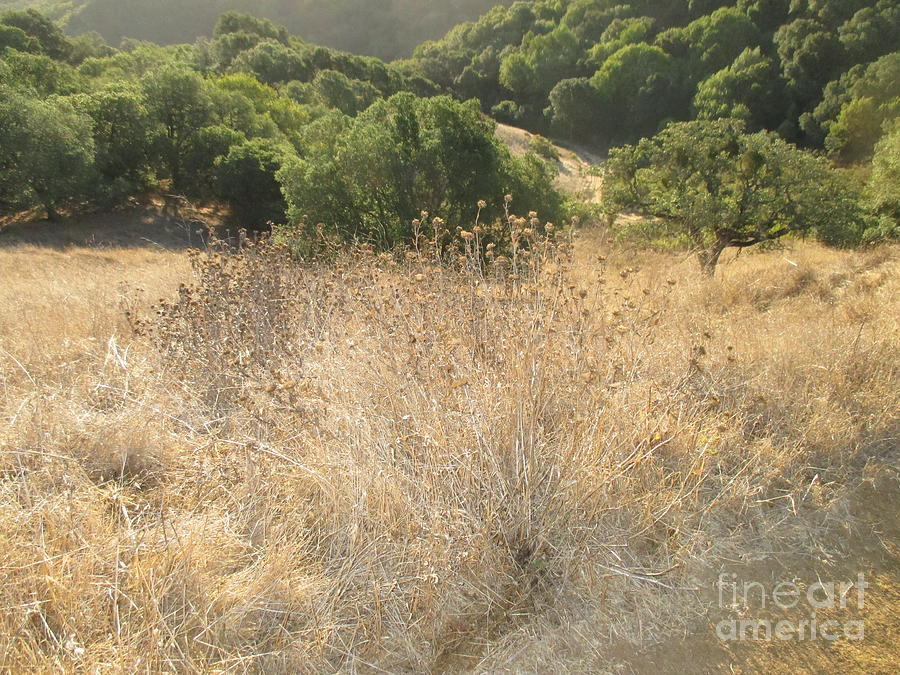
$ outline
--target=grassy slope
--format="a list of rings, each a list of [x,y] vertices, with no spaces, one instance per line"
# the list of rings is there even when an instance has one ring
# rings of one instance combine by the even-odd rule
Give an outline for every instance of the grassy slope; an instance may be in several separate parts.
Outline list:
[[[897,587],[896,472],[899,277],[897,248],[841,253],[810,245],[729,259],[710,281],[679,257],[608,250],[588,232],[570,255],[547,261],[530,281],[481,283],[413,259],[397,264],[362,256],[324,268],[281,267],[277,251],[230,261],[200,258],[210,293],[187,302],[190,321],[173,308],[149,309],[192,278],[186,254],[149,247],[47,247],[47,240],[8,231],[0,254],[0,465],[0,669],[245,670],[300,672],[347,670],[529,670],[681,672],[698,668],[801,673],[806,668],[873,672],[897,659],[890,618]],[[711,583],[720,568],[743,570],[744,578],[850,579],[858,568],[878,579],[866,617],[873,629],[862,645],[721,645],[710,635]],[[157,322],[157,332],[134,335],[123,309]]]
[[[562,146],[553,144],[560,158],[554,162],[560,174],[554,184],[558,190],[575,200],[590,203],[599,203],[602,197],[602,178],[592,171],[592,167],[601,161],[601,157],[583,148],[576,146]],[[530,150],[530,143],[535,135],[523,129],[498,123],[496,133],[497,137],[507,145],[514,154],[522,154]]]

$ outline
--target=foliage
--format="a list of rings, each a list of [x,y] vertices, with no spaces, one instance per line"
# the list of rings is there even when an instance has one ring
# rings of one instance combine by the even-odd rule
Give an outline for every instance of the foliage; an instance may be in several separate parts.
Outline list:
[[[884,54],[893,46],[900,44],[900,7],[892,0],[879,0],[871,6],[861,8],[838,29],[839,38],[850,62],[855,63],[871,62]]]
[[[423,42],[407,60],[389,63],[316,45],[289,33],[299,16],[322,18],[303,26],[304,36],[356,29],[335,20],[352,10],[370,34],[351,38],[400,53],[428,36],[415,34],[388,45],[400,24],[386,26],[401,7],[417,7],[418,0],[323,3],[311,0],[288,16],[281,0],[229,1],[222,17],[207,3],[166,0],[156,3],[77,0],[66,5],[42,4],[73,31],[94,23],[107,29],[140,23],[145,35],[166,29],[158,20],[165,14],[175,31],[212,30],[212,38],[167,47],[128,38],[112,49],[96,33],[69,37],[48,17],[28,10],[0,13],[0,85],[31,101],[60,97],[91,121],[90,190],[73,184],[70,198],[117,199],[161,179],[165,188],[209,197],[219,188],[218,171],[236,147],[251,155],[290,146],[291,184],[307,210],[324,213],[331,227],[344,229],[382,243],[406,239],[409,221],[423,207],[462,223],[471,217],[473,199],[498,204],[507,191],[532,204],[527,210],[549,211],[534,195],[543,194],[557,210],[558,198],[541,187],[551,169],[535,157],[515,159],[477,139],[474,113],[447,115],[448,129],[440,134],[424,103],[378,105],[402,91],[425,97],[448,94],[464,100],[475,98],[481,111],[544,136],[554,135],[603,148],[653,135],[671,120],[741,118],[750,130],[775,130],[784,137],[827,152],[840,163],[867,162],[900,111],[896,5],[884,0],[738,0],[539,0],[498,4],[476,20],[453,27],[441,40]],[[476,14],[483,0],[448,1],[432,14]],[[422,135],[411,145],[398,143],[397,119],[416,120]],[[451,148],[456,143],[471,166],[456,162]],[[259,157],[260,175],[279,173]],[[470,174],[484,160],[488,178]]]
[[[812,19],[798,19],[779,28],[774,37],[782,67],[783,74],[799,106],[804,109],[810,108],[817,99],[826,83],[839,73],[844,57],[842,45],[835,34],[819,21]]]
[[[633,12],[632,8],[628,5],[608,0],[574,0],[568,4],[565,15],[561,18],[561,23],[569,27],[582,42],[587,44],[600,42],[604,42],[602,37],[611,24],[618,19],[628,18]]]
[[[550,119],[553,130],[565,137],[580,140],[591,140],[596,134],[597,119],[601,111],[601,100],[596,89],[588,78],[575,78],[559,81],[549,95],[549,105],[544,114]]]
[[[483,119],[474,103],[459,103],[446,96],[420,100],[409,94],[399,94],[375,104],[346,125],[346,131],[319,150],[289,162],[280,173],[291,221],[300,222],[306,216],[346,239],[364,239],[386,248],[409,240],[413,233],[412,222],[422,210],[441,215],[452,223],[465,223],[474,216],[477,202],[482,199],[502,204],[502,196],[511,191],[523,211],[542,207],[549,218],[557,215],[561,204],[550,184],[550,170],[542,160],[513,159],[494,137],[493,123]],[[500,214],[487,210],[484,215],[495,218]]]
[[[674,55],[682,55],[687,58],[688,68],[696,79],[727,67],[743,50],[758,47],[761,37],[757,28],[746,14],[735,8],[727,8],[723,7],[692,22],[683,28],[671,29],[658,37],[657,43]]]
[[[500,83],[512,93],[526,97],[535,94],[547,94],[559,80],[577,74],[575,66],[580,54],[578,38],[565,26],[561,25],[545,35],[530,33],[526,35],[519,50],[513,52],[503,59],[500,68]]]
[[[233,146],[246,142],[247,136],[235,127],[224,124],[214,124],[198,129],[191,139],[183,158],[185,175],[190,177],[190,182],[185,191],[194,195],[207,196],[215,193],[217,185],[217,160],[228,154]]]
[[[0,87],[0,148],[4,149],[0,157],[0,203],[8,208],[44,206],[50,218],[55,218],[57,207],[73,197],[83,195],[93,170],[93,145],[90,118],[76,110],[70,102],[60,96],[39,100]]]
[[[881,136],[884,125],[900,116],[900,51],[879,59],[868,66],[845,91],[839,111],[833,120],[828,120],[825,148],[846,162],[870,159],[875,145]]]
[[[775,69],[773,61],[762,54],[759,48],[745,50],[729,67],[715,73],[700,84],[693,102],[695,118],[711,120],[723,118],[740,118],[756,129],[777,127],[784,116],[784,91],[779,74]]]
[[[151,145],[151,128],[149,114],[140,91],[136,88],[125,85],[115,85],[76,98],[76,106],[91,118],[94,149],[94,162],[101,182],[111,186],[111,195],[127,196],[143,183],[149,172]]]
[[[586,63],[593,67],[600,67],[606,59],[623,47],[632,44],[638,44],[646,42],[651,36],[654,23],[653,19],[646,17],[616,18],[605,28],[599,40],[588,52],[586,58]]]
[[[857,161],[867,159],[881,136],[882,126],[885,120],[900,113],[900,98],[893,106],[879,106],[873,98],[862,97],[853,99],[843,106],[840,113],[831,128],[825,142],[825,146],[828,151],[841,156],[844,160]]]
[[[0,82],[9,87],[28,92],[41,97],[57,94],[63,95],[75,93],[81,90],[83,86],[78,73],[68,65],[54,60],[50,57],[43,54],[34,54],[8,49],[0,63]]]
[[[30,36],[18,27],[5,25],[0,21],[0,52],[7,48],[14,49],[18,51],[33,53],[40,51],[41,47],[39,42]]]
[[[210,121],[212,104],[201,76],[193,71],[177,67],[169,67],[150,75],[142,81],[145,103],[158,130],[156,138],[157,151],[175,187],[179,189],[185,186],[184,162],[194,135]]]
[[[875,226],[865,234],[868,239],[900,238],[900,124],[895,123],[892,130],[883,137],[876,146],[872,164],[872,171],[867,187],[867,195],[868,205],[877,220]]]
[[[247,228],[261,229],[271,222],[280,223],[284,222],[286,206],[276,174],[285,163],[286,159],[295,153],[290,145],[267,139],[257,138],[240,143],[233,143],[227,153],[218,157],[215,164],[217,196],[231,206],[239,224]]]
[[[307,102],[319,103],[329,108],[335,108],[348,115],[355,115],[368,107],[380,96],[378,90],[369,83],[349,78],[342,73],[332,70],[321,70],[310,84]]]
[[[701,266],[711,275],[722,252],[726,247],[746,247],[777,239],[791,233],[815,233],[833,243],[852,238],[860,225],[860,214],[854,198],[823,160],[793,146],[770,132],[744,133],[744,124],[737,120],[676,122],[651,139],[615,150],[611,155],[606,189],[609,208],[614,211],[624,208],[633,208],[667,223],[674,234],[687,235],[699,251]]]
[[[640,44],[627,46],[614,53],[590,79],[600,105],[597,123],[598,131],[606,138],[613,141],[632,140],[654,132],[665,118],[679,116],[683,104],[679,92],[679,74],[674,59],[658,47]]]
[[[305,80],[309,78],[312,70],[309,60],[301,53],[284,45],[277,41],[269,39],[257,43],[251,48],[241,52],[234,60],[233,65],[234,70],[252,73],[262,82],[272,84],[294,80]]]
[[[34,9],[29,9],[22,11],[11,11],[0,14],[0,25],[10,28],[18,29],[31,39],[26,42],[30,46],[36,43],[40,52],[55,60],[63,60],[70,56],[71,46],[60,28],[53,21]],[[11,33],[7,29],[7,35]]]

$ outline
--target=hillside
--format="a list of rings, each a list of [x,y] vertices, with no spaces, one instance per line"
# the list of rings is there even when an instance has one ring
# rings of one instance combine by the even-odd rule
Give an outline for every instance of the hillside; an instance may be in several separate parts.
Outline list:
[[[389,59],[409,55],[419,42],[438,37],[459,22],[473,19],[493,5],[509,3],[504,0],[447,0],[443,2],[428,0],[156,0],[150,2],[144,0],[0,0],[0,10],[6,7],[35,7],[62,21],[70,35],[96,31],[111,45],[117,46],[125,36],[162,44],[190,43],[203,36],[209,37],[216,18],[226,11],[240,11],[276,21],[307,41],[355,53]]]
[[[556,188],[575,201],[593,204],[599,204],[602,199],[602,179],[598,171],[599,165],[603,158],[587,149],[576,146],[561,146],[525,130],[505,124],[497,124],[496,135],[515,155],[523,155],[542,147],[540,142],[545,139],[547,144],[539,153],[557,169],[558,173],[553,182]]]
[[[899,280],[897,247],[839,252],[812,243],[726,259],[719,279],[705,278],[681,256],[616,248],[592,231],[557,249],[540,248],[538,264],[509,279],[501,263],[480,272],[436,266],[413,251],[396,259],[361,250],[329,261],[298,264],[270,245],[187,253],[152,244],[175,240],[178,222],[152,207],[74,222],[72,236],[52,237],[52,224],[0,236],[0,669],[11,672],[353,672],[888,673],[898,657],[896,611],[900,581],[897,454]],[[721,640],[716,626],[748,617],[844,627],[865,619],[865,639]],[[863,608],[854,587],[846,606],[812,607],[804,593],[815,584],[856,582],[865,577]],[[760,609],[759,584],[770,594],[780,581],[804,590],[795,610]],[[732,605],[730,588],[716,589],[722,571],[757,585]]]
[[[900,53],[896,51],[900,9],[890,0],[538,0],[498,6],[419,45],[428,32],[487,3],[392,0],[43,1],[34,9],[0,13],[0,673],[616,673],[894,673],[898,662],[900,582]],[[319,43],[366,52],[410,57],[387,61]],[[233,6],[267,13],[282,22],[230,10]],[[159,41],[118,40],[125,30]]]
[[[615,0],[539,0],[491,10],[475,21],[457,26],[440,40],[422,43],[404,66],[465,98],[474,97],[500,121],[545,134],[606,148],[652,135],[671,120],[739,118],[752,130],[766,129],[806,146],[822,148],[846,162],[869,158],[883,125],[896,118],[900,99],[900,7],[890,0],[709,0],[705,1]]]

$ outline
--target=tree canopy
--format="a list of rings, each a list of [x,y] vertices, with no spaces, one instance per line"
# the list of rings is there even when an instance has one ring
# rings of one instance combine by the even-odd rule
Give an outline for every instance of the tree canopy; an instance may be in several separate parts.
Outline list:
[[[344,238],[366,240],[387,248],[411,240],[413,221],[423,209],[452,223],[466,222],[475,215],[478,200],[485,200],[494,207],[483,215],[496,217],[504,195],[512,192],[521,211],[541,208],[546,217],[559,217],[561,200],[550,184],[553,173],[543,161],[536,158],[514,158],[494,137],[494,124],[482,117],[475,103],[459,103],[448,97],[420,99],[406,92],[378,102],[353,120],[332,118],[326,123],[344,130],[324,143],[310,139],[306,142],[315,150],[289,161],[280,173],[291,221],[298,222],[307,217],[314,223],[321,223]]]
[[[25,207],[35,204],[45,207],[51,220],[56,217],[56,209],[60,203],[72,197],[81,195],[92,171],[93,147],[90,118],[78,112],[71,102],[59,96],[41,100],[27,97],[19,93],[0,88],[0,162],[0,202],[12,207]]]
[[[824,160],[799,149],[770,132],[744,133],[744,123],[738,120],[725,120],[673,123],[655,137],[615,150],[611,155],[606,188],[608,208],[614,211],[629,208],[665,222],[672,232],[687,237],[697,249],[702,269],[712,275],[722,252],[729,247],[746,247],[777,239],[791,233],[819,233],[826,237],[831,233],[852,230],[860,223],[860,215],[853,196]]]

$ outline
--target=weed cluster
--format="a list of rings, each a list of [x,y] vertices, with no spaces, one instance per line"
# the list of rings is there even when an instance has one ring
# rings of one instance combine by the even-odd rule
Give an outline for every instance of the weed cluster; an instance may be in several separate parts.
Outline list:
[[[3,550],[0,664],[8,669],[115,667],[128,670],[385,671],[598,669],[609,644],[654,640],[683,631],[702,611],[693,592],[708,565],[765,548],[812,546],[839,508],[842,491],[866,462],[886,459],[898,430],[896,253],[850,254],[803,246],[787,264],[773,251],[723,264],[724,280],[703,279],[693,266],[655,252],[630,257],[543,224],[534,216],[454,232],[432,217],[409,251],[380,253],[367,246],[305,262],[284,238],[242,240],[191,253],[191,276],[162,303],[131,302],[131,336],[105,325],[70,379],[24,377],[39,366],[27,360],[3,373],[4,448],[0,494]]]

